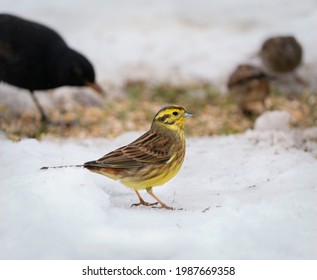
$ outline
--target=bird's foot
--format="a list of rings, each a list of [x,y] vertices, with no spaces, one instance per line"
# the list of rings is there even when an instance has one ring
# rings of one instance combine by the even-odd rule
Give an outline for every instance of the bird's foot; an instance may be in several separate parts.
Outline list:
[[[152,206],[152,208],[162,209],[173,210],[177,210],[186,211],[186,209],[184,208],[175,208],[168,206],[164,204],[165,205],[158,206],[160,207]]]
[[[156,207],[158,206],[153,206],[152,208],[164,209],[171,210],[177,210],[175,208],[168,206],[164,204],[160,204],[160,206]]]
[[[140,201],[139,203],[135,203],[131,205],[131,207],[143,205],[146,206],[152,206],[153,208],[153,206],[158,204],[158,202],[153,203],[149,203],[145,201]]]

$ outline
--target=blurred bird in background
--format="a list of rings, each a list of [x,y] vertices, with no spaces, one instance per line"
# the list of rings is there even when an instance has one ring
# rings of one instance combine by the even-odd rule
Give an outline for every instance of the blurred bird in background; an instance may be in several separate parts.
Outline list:
[[[249,115],[257,115],[265,111],[266,107],[265,102],[267,98],[270,94],[270,81],[271,77],[257,67],[246,64],[241,64],[236,68],[230,76],[227,84],[229,91],[244,114]]]
[[[295,37],[291,36],[278,36],[269,38],[263,43],[259,53],[264,69],[269,73],[273,74],[275,78],[275,84],[281,91],[285,93],[289,96],[295,96],[303,92],[304,88],[309,87],[309,82],[304,78],[298,75],[296,71],[302,63],[303,55],[303,49],[300,43]]]
[[[275,73],[286,73],[294,71],[301,63],[303,54],[302,48],[299,42],[292,36],[280,36],[267,39],[263,44],[260,52],[260,56],[264,67],[270,72]]]
[[[35,95],[34,91],[51,89],[63,86],[86,86],[90,87],[98,93],[102,95],[103,91],[95,81],[95,74],[93,66],[83,55],[68,47],[66,43],[57,32],[41,24],[14,16],[7,14],[0,14],[0,80],[14,86],[29,90],[32,98],[41,115],[41,119],[42,125],[47,123],[48,119],[43,109]]]

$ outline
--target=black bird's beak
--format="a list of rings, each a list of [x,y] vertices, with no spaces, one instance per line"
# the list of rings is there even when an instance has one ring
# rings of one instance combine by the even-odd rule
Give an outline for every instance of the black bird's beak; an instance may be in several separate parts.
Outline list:
[[[96,83],[88,82],[88,81],[84,84],[87,86],[93,89],[94,91],[103,96],[107,95],[106,94],[102,88]]]

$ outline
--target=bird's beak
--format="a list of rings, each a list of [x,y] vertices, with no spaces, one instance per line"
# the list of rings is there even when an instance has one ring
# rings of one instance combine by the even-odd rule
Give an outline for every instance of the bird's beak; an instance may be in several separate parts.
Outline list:
[[[104,91],[98,84],[89,82],[88,81],[84,84],[87,84],[85,85],[91,88],[99,94],[101,95],[105,95],[105,92]]]
[[[182,115],[186,118],[191,118],[193,115],[193,113],[187,111]]]

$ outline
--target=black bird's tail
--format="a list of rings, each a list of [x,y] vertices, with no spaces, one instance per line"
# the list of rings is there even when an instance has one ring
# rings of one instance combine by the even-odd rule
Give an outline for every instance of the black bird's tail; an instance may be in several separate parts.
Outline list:
[[[51,166],[49,167],[45,166],[40,168],[40,170],[44,170],[51,169],[63,168],[78,167],[84,167],[84,165],[67,165],[63,166]]]

